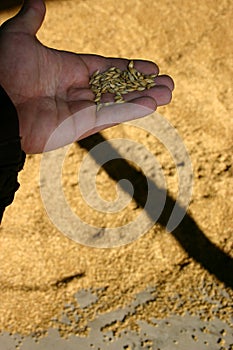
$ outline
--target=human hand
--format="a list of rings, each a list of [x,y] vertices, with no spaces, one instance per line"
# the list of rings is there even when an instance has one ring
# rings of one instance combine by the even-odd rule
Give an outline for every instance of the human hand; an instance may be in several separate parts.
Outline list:
[[[42,153],[50,136],[66,119],[66,130],[60,134],[51,148],[55,149],[88,136],[108,127],[130,120],[141,117],[156,110],[157,106],[165,105],[170,102],[174,85],[172,79],[168,76],[159,76],[155,77],[156,86],[148,90],[131,92],[123,97],[131,104],[116,104],[101,108],[97,113],[94,99],[94,95],[89,86],[90,76],[97,70],[104,71],[113,66],[126,70],[129,61],[125,59],[109,58],[95,55],[77,54],[53,49],[45,46],[37,40],[36,33],[42,24],[45,13],[45,5],[43,0],[25,0],[22,8],[17,15],[3,24],[0,29],[0,83],[15,105],[18,113],[22,148],[26,153]],[[158,74],[158,68],[155,63],[148,61],[134,60],[136,69],[146,74]],[[138,108],[142,106],[147,108]]]

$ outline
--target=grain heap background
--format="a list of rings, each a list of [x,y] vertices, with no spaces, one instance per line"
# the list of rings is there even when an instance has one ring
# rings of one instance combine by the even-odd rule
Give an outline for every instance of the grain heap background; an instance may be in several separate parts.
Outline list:
[[[192,161],[194,174],[194,188],[189,212],[198,227],[213,244],[233,258],[233,245],[232,140],[233,131],[232,108],[233,55],[232,26],[233,3],[226,0],[188,1],[176,0],[172,1],[132,0],[125,2],[116,2],[112,0],[86,1],[73,0],[59,1],[47,1],[47,15],[38,37],[45,45],[60,49],[83,53],[93,53],[110,56],[147,59],[155,61],[161,69],[161,73],[168,74],[174,78],[176,87],[171,105],[158,110],[176,127],[188,150]],[[88,313],[81,316],[79,325],[80,333],[88,332],[85,326],[87,320],[91,320],[97,312],[106,312],[127,305],[136,293],[150,286],[156,286],[159,293],[157,300],[144,306],[121,324],[115,324],[116,328],[129,327],[134,328],[136,319],[149,320],[151,316],[164,317],[172,312],[182,314],[187,311],[199,315],[201,308],[205,318],[217,316],[229,322],[232,314],[231,303],[219,292],[226,289],[232,297],[232,290],[219,282],[214,271],[209,272],[187,254],[171,233],[167,233],[158,223],[144,236],[132,244],[118,248],[103,250],[77,245],[55,229],[49,220],[42,204],[39,189],[39,173],[40,155],[28,156],[24,171],[20,175],[21,187],[12,206],[7,209],[0,232],[0,330],[28,333],[37,330],[46,330],[54,316],[61,314],[65,303],[72,300],[74,293],[81,289],[100,289],[99,302],[94,303]],[[169,195],[176,195],[176,169],[168,153],[150,136],[121,125],[101,133],[107,140],[116,137],[130,137],[150,148],[160,162],[167,180]],[[86,152],[84,148],[74,145],[68,157],[64,180],[66,194],[73,208],[77,210],[81,217],[90,218],[90,222],[99,225],[105,219],[81,203],[76,182],[76,171]],[[98,176],[98,188],[101,195],[108,200],[114,199],[115,194],[112,190],[114,181],[102,170]],[[119,225],[130,219],[133,211],[137,211],[137,205],[132,202],[128,208],[111,222],[108,216],[106,225]],[[215,295],[221,306],[215,311],[203,298],[203,285],[210,295]],[[14,9],[0,12],[1,23],[15,13]],[[182,301],[179,308],[172,298],[177,292]],[[186,227],[187,241],[192,234],[192,227]],[[208,247],[202,247],[202,256],[210,254]]]

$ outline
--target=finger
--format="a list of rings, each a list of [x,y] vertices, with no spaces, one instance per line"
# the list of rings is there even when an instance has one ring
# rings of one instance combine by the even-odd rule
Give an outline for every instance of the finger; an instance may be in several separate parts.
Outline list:
[[[173,91],[175,86],[174,87],[174,82],[172,78],[170,76],[166,75],[160,75],[155,78],[155,81],[157,85],[162,85],[166,86],[172,91]]]
[[[171,102],[172,96],[171,90],[166,86],[164,85],[160,85],[162,86],[156,86],[147,90],[145,90],[141,92],[137,91],[124,95],[125,100],[128,101],[141,97],[150,97],[154,99],[156,101],[157,105],[158,106],[162,106],[167,104]]]
[[[137,91],[131,92],[127,94],[122,95],[125,101],[131,101],[132,99],[136,99],[142,97],[149,97],[153,98],[156,102],[158,107],[159,106],[165,105],[170,102],[172,98],[172,94],[171,89],[164,85],[159,85],[149,89],[145,89],[144,91]],[[107,93],[103,95],[101,99],[101,103],[111,102],[115,102],[114,101],[115,98],[113,94]]]
[[[21,32],[33,35],[35,35],[41,26],[43,22],[46,10],[45,5],[43,0],[25,0],[23,5],[21,9],[16,16],[4,23],[3,28],[4,29],[11,32]]]
[[[52,140],[52,142],[48,147],[51,149],[57,148],[75,141],[75,140],[82,139],[101,130],[105,129],[114,125],[151,114],[155,111],[157,106],[155,100],[149,97],[142,97],[131,101],[130,103],[121,104],[116,104],[102,108],[96,114],[96,106],[94,102],[90,101],[78,101],[69,102],[69,108],[71,113],[71,117],[66,117],[57,129]]]
[[[143,117],[152,113],[156,110],[157,106],[156,102],[153,98],[149,97],[141,97],[131,100],[130,102],[119,104],[115,103],[112,105],[103,107],[97,112],[96,127],[102,127],[103,129],[107,126],[118,124],[124,122],[135,119]]]
[[[122,70],[126,70],[130,60],[123,58],[113,58],[109,57],[109,58],[97,55],[81,54],[80,57],[86,65],[89,71],[90,77],[95,71],[100,70],[98,71],[103,72],[105,71],[111,67],[115,67],[120,69]],[[159,73],[159,69],[157,65],[153,62],[152,61],[140,60],[134,60],[134,67],[139,71],[145,74],[157,74]]]
[[[127,121],[145,116],[149,114],[153,113],[156,108],[156,104],[154,100],[149,98],[140,98],[132,101],[132,106],[124,104],[125,105],[119,105],[115,104],[111,106],[103,107],[97,114],[96,123],[94,128],[90,129],[79,137],[79,140],[87,137],[96,133],[100,131]]]

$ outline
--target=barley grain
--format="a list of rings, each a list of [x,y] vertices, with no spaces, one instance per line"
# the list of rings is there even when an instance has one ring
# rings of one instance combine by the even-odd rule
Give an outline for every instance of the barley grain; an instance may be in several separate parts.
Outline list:
[[[143,80],[144,81],[140,81],[140,86],[147,86],[148,82],[147,84],[147,81]]]
[[[114,103],[121,103],[125,102],[125,101],[122,95],[124,95],[134,91],[143,91],[146,89],[150,89],[156,85],[155,80],[156,74],[144,74],[138,71],[134,67],[134,61],[131,60],[128,65],[126,70],[123,71],[118,68],[114,67],[110,67],[107,71],[100,73],[98,69],[91,77],[89,83],[91,89],[95,95],[95,99],[94,100],[97,105],[97,111],[101,109],[104,106],[108,106]],[[103,93],[109,93],[114,94],[114,102],[101,103],[101,98]]]
[[[156,84],[157,83],[153,82],[147,85],[147,89],[149,89],[155,86]]]
[[[136,89],[139,91],[144,91],[146,88],[147,87],[141,86],[140,86]]]
[[[134,82],[135,80],[134,76],[130,73],[129,74],[129,78],[131,82]]]

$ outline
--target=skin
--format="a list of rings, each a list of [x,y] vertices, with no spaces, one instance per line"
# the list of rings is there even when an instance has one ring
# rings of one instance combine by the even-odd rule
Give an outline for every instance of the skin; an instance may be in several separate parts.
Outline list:
[[[58,148],[95,133],[108,127],[130,120],[142,117],[155,111],[158,106],[168,104],[171,100],[174,83],[169,76],[161,75],[155,78],[157,85],[149,90],[127,94],[125,97],[129,103],[109,106],[101,109],[97,112],[93,94],[89,87],[90,76],[97,70],[104,71],[113,66],[125,70],[130,60],[125,59],[111,58],[88,54],[79,54],[52,49],[45,46],[37,39],[36,34],[43,22],[46,8],[43,0],[25,0],[23,7],[17,15],[4,23],[0,28],[0,83],[10,97],[17,109],[19,121],[22,149],[27,153],[39,153]],[[134,65],[137,70],[147,74],[157,74],[159,70],[157,65],[151,61],[134,60]],[[47,143],[51,135],[56,130],[60,130],[53,142]]]

